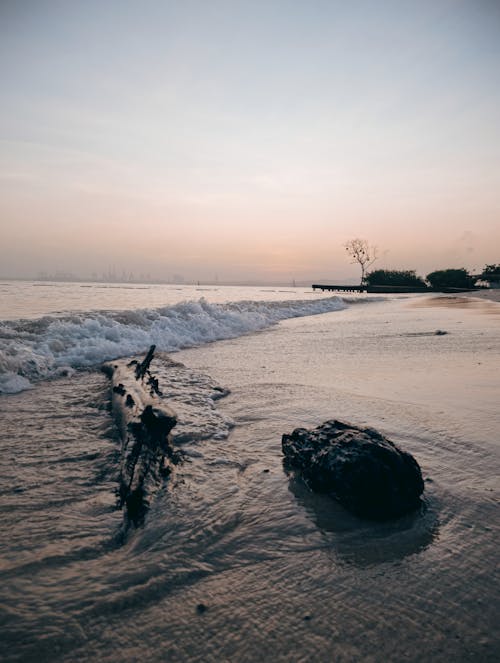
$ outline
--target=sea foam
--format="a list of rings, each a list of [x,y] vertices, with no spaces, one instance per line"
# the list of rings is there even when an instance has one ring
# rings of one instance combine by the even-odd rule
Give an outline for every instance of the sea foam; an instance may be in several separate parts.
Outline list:
[[[170,352],[219,340],[232,338],[263,329],[285,319],[320,314],[346,308],[344,300],[335,296],[312,301],[302,300],[265,302],[261,301],[244,301],[222,304],[210,303],[204,299],[180,303],[163,308],[122,311],[104,311],[45,317],[37,320],[19,320],[0,323],[0,393],[12,393],[29,388],[31,382],[65,373],[74,369],[96,366],[107,360],[141,353],[154,343],[159,350]]]

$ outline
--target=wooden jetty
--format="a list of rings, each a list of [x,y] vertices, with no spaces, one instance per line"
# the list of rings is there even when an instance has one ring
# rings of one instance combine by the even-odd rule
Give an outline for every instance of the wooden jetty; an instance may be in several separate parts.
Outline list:
[[[346,285],[333,285],[317,284],[313,284],[312,288],[314,292],[316,289],[324,291],[332,291],[355,292],[366,292],[366,286]]]
[[[464,288],[441,288],[402,286],[386,286],[346,285],[319,284],[312,284],[313,292],[317,289],[323,291],[343,292],[376,293],[386,294],[409,293],[429,293],[438,292],[451,294],[456,293],[468,292],[481,289],[476,287]]]

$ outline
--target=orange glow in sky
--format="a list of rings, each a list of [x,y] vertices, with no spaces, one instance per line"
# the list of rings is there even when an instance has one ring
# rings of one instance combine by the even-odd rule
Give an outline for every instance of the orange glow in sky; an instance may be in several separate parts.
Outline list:
[[[417,2],[212,2],[77,2],[0,4],[0,67],[3,83],[0,110],[0,277],[36,276],[39,272],[67,271],[83,277],[113,268],[167,279],[178,273],[188,280],[300,280],[357,278],[357,269],[346,259],[343,243],[360,236],[379,247],[379,267],[414,269],[423,274],[438,268],[463,266],[475,270],[500,258],[500,11],[496,3],[441,0]]]

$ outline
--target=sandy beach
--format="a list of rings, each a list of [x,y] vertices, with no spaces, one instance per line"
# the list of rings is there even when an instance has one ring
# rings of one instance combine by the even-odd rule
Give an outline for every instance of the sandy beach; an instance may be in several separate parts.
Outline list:
[[[41,319],[3,321],[4,356],[26,373],[7,382],[19,392],[2,395],[0,457],[6,470],[0,483],[5,536],[0,546],[2,570],[2,642],[5,661],[154,661],[216,663],[223,661],[285,663],[378,661],[487,662],[498,661],[498,595],[493,574],[498,560],[498,398],[500,307],[488,298],[461,295],[319,298],[311,293],[241,290],[220,287],[217,291],[158,289],[133,291],[143,306],[170,297],[169,306],[102,312],[110,297],[95,287],[95,311],[46,315]],[[333,418],[375,428],[418,460],[426,483],[421,510],[381,524],[355,517],[326,495],[317,494],[284,467],[280,438],[298,427],[311,428]],[[123,512],[116,508],[117,475],[120,465],[120,445],[110,409],[110,384],[98,366],[111,355],[127,357],[152,342],[159,346],[154,368],[167,403],[179,415],[173,441],[183,460],[154,495],[143,526],[125,530]],[[80,285],[40,290],[65,310],[79,301]],[[18,283],[16,303],[27,297],[26,286]],[[126,307],[130,290],[114,290]],[[89,363],[82,372],[82,348]]]
[[[434,307],[457,308],[473,310],[482,313],[496,315],[500,314],[500,307],[496,304],[500,303],[500,290],[483,290],[452,294],[437,294],[422,297],[414,300],[411,305],[418,308],[425,307]]]
[[[500,302],[500,289],[487,289],[485,290],[473,291],[467,294],[467,296],[471,296],[489,300],[497,302]]]

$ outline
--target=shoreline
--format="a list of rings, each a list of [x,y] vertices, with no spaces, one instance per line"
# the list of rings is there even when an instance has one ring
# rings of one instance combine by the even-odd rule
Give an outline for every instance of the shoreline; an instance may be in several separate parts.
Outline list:
[[[183,442],[188,457],[165,488],[156,492],[143,527],[124,533],[122,513],[114,508],[117,470],[117,448],[105,403],[110,387],[101,373],[85,372],[39,385],[36,394],[27,392],[4,402],[0,423],[4,431],[3,458],[9,464],[13,448],[22,448],[24,461],[15,465],[15,474],[4,476],[7,538],[2,551],[9,564],[2,590],[5,603],[17,603],[20,616],[8,614],[2,638],[16,646],[11,661],[52,658],[113,659],[122,651],[155,661],[160,646],[171,661],[203,660],[209,663],[242,657],[248,660],[366,660],[377,647],[379,660],[399,661],[494,660],[499,647],[494,624],[498,608],[489,570],[495,564],[495,452],[499,422],[497,385],[499,321],[479,314],[480,309],[499,309],[494,303],[463,297],[446,309],[411,310],[407,297],[383,302],[378,306],[352,306],[328,315],[299,317],[256,334],[182,350],[175,357],[184,367],[157,358],[161,386],[187,426]],[[416,457],[426,478],[425,510],[384,525],[356,519],[327,497],[313,493],[283,470],[281,436],[300,426],[311,427],[333,418],[375,427]],[[210,394],[215,383],[232,390],[212,410]],[[130,624],[124,650],[120,640],[124,622]],[[58,480],[39,483],[41,471]],[[462,315],[462,302],[468,302],[472,314]],[[452,333],[438,336],[432,332],[439,327]],[[24,526],[30,518],[37,523],[37,529]],[[130,618],[137,605],[142,609],[136,619]],[[47,629],[47,615],[58,628]],[[422,631],[427,635],[414,650]],[[92,601],[92,616],[84,611]]]
[[[451,294],[447,293],[435,293],[431,296],[414,299],[411,305],[418,308],[425,307],[437,307],[456,308],[473,309],[488,314],[500,314],[500,309],[496,304],[500,304],[500,290],[492,289],[488,290],[468,291],[467,292]]]
[[[493,289],[489,289],[481,290],[464,293],[467,296],[489,300],[489,301],[500,302],[500,289]]]

